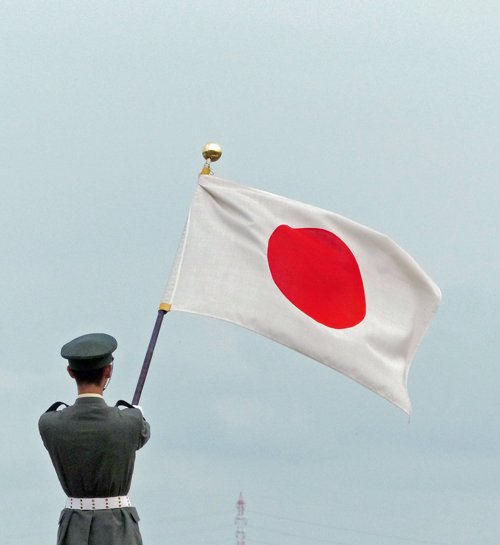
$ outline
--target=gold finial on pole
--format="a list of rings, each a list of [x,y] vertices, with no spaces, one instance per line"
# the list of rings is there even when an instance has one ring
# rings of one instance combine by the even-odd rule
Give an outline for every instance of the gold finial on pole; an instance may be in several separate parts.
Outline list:
[[[221,157],[222,153],[222,148],[216,143],[211,142],[207,144],[203,147],[202,154],[205,159],[205,163],[202,170],[200,174],[204,175],[211,174],[211,163],[217,161]]]

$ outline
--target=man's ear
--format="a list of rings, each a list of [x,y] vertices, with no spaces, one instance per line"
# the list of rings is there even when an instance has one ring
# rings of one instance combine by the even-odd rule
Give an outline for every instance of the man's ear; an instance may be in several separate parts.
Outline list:
[[[74,379],[75,377],[75,376],[72,369],[68,366],[67,369],[67,371],[70,376],[70,377]]]
[[[112,375],[113,371],[113,365],[111,364],[105,368],[104,377],[106,379],[110,379]]]

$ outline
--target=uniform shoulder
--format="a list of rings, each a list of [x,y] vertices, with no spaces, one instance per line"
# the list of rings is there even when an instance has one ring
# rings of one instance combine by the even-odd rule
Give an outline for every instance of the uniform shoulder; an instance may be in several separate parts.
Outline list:
[[[38,426],[40,433],[47,432],[55,426],[60,422],[60,416],[68,406],[68,404],[59,401],[52,404],[40,417],[38,422]]]
[[[61,407],[66,408],[69,406],[67,403],[60,401],[56,401],[58,402],[55,402],[45,411],[46,413],[55,412]]]
[[[119,408],[121,407],[128,408],[135,408],[134,405],[133,405],[128,402],[124,400],[118,400],[114,406]]]
[[[151,433],[149,424],[144,417],[143,412],[141,407],[133,405],[125,401],[121,400],[115,404],[115,408],[124,423],[127,422],[127,426],[130,426],[137,434],[137,449],[140,449],[149,439]]]
[[[44,421],[51,420],[58,417],[69,405],[61,401],[57,401],[50,406],[40,417],[40,422]]]
[[[119,414],[122,418],[140,421],[144,419],[143,413],[141,408],[133,405],[125,401],[121,400],[115,404],[114,408]]]

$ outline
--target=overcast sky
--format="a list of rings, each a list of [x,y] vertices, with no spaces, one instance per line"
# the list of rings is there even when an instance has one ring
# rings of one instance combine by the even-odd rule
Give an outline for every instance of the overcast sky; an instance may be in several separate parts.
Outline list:
[[[5,415],[0,461],[2,543],[29,545],[54,544],[58,517],[65,498],[37,431],[38,416],[55,400],[73,401],[75,392],[58,351],[71,338],[97,330],[118,338],[115,374],[106,395],[109,402],[131,398],[202,163],[201,147],[212,139],[222,144],[224,156],[213,168],[218,176],[327,208],[389,235],[412,255],[441,288],[444,300],[416,357],[408,382],[414,410],[411,420],[393,405],[339,374],[277,344],[235,326],[201,317],[172,313],[165,319],[141,402],[152,427],[152,440],[138,455],[131,497],[138,510],[145,544],[234,545],[235,503],[241,490],[247,502],[247,545],[391,545],[395,544],[498,545],[500,533],[499,319],[500,3],[493,1],[181,1],[3,1],[0,5],[0,138],[2,290],[0,383]]]

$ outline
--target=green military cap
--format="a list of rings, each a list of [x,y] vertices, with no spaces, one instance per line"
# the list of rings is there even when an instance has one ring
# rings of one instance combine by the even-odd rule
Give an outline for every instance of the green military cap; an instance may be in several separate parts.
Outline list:
[[[79,370],[85,370],[98,369],[110,364],[113,360],[112,353],[117,349],[117,342],[115,338],[110,335],[99,333],[93,333],[78,337],[67,343],[61,348],[61,356],[68,360],[70,369]]]

